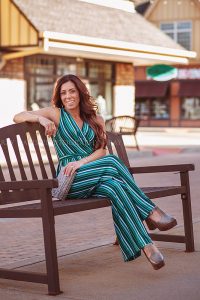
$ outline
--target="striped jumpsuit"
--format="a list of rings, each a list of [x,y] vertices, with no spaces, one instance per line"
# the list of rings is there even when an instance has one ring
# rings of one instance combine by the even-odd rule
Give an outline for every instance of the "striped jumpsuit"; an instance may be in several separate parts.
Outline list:
[[[82,166],[78,169],[73,183],[68,194],[67,198],[87,198],[92,196],[97,197],[108,197],[111,202],[112,212],[115,230],[123,256],[125,261],[129,261],[134,259],[141,255],[141,250],[146,245],[152,242],[142,221],[146,219],[155,206],[155,204],[139,189],[124,163],[116,155],[107,155]],[[72,161],[76,161],[88,156],[93,152],[93,148],[95,136],[94,132],[87,122],[84,122],[81,130],[71,115],[62,108],[61,109],[60,122],[54,139],[54,143],[59,160],[57,174],[61,167]]]

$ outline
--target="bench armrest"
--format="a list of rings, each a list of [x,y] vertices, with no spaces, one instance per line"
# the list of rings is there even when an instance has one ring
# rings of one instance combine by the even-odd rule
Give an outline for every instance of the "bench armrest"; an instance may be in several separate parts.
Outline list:
[[[11,190],[30,189],[46,189],[51,188],[58,187],[58,180],[56,179],[43,179],[39,180],[29,180],[15,181],[3,182],[5,181],[0,181],[0,190]]]
[[[193,171],[195,168],[193,164],[180,164],[176,165],[163,165],[139,167],[129,167],[129,170],[131,174],[149,173],[166,172],[182,172]]]

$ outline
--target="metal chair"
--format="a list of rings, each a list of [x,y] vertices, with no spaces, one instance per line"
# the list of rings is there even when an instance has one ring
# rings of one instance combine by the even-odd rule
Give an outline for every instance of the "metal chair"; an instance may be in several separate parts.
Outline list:
[[[132,135],[134,139],[135,146],[138,151],[140,150],[138,144],[136,136],[137,131],[140,123],[140,119],[135,117],[126,115],[121,115],[123,116],[117,116],[110,119],[106,121],[106,130],[110,132],[120,133],[122,136],[125,135]]]

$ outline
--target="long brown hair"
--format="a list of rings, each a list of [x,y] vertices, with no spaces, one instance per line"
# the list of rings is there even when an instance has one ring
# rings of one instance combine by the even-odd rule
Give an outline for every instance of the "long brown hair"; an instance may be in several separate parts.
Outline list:
[[[70,74],[61,77],[57,79],[54,89],[52,99],[51,101],[53,105],[59,108],[62,108],[63,106],[60,95],[61,86],[65,83],[69,81],[73,82],[77,89],[79,93],[80,101],[80,116],[82,120],[88,123],[94,131],[95,133],[95,139],[94,150],[96,150],[100,148],[105,148],[106,146],[106,136],[102,126],[97,120],[97,114],[96,112],[98,108],[94,100],[90,94],[86,86],[77,76]]]

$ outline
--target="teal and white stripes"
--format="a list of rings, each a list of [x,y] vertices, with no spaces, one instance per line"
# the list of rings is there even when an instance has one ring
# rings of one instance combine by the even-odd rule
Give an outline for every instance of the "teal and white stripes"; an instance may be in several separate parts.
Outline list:
[[[130,261],[140,256],[142,247],[152,242],[142,221],[146,219],[155,206],[151,200],[143,193],[135,183],[133,178],[126,167],[120,159],[114,155],[108,155],[99,159],[84,165],[79,169],[69,192],[68,198],[85,198],[93,196],[98,197],[107,197],[111,200],[113,218],[115,229],[123,256],[125,261]],[[78,160],[89,155],[93,152],[94,133],[88,123],[84,122],[82,131],[78,126],[70,114],[61,109],[61,114],[60,123],[54,141],[58,156],[60,160],[58,168],[67,164],[68,162]]]

